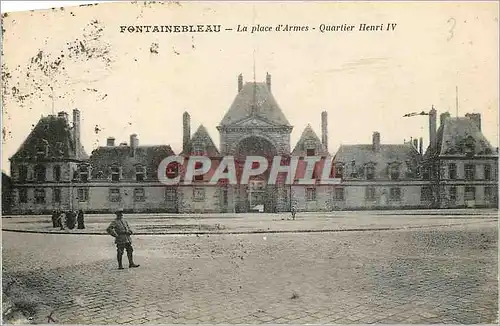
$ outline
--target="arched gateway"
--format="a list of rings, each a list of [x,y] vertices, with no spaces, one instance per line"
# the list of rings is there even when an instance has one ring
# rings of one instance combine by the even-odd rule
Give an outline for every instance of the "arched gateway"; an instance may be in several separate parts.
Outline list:
[[[286,156],[290,154],[290,134],[293,128],[284,115],[271,92],[271,77],[268,73],[265,83],[252,82],[243,84],[242,74],[238,78],[238,94],[217,128],[220,134],[221,154],[234,156],[238,161],[244,162],[247,156],[260,156],[268,158],[270,164],[273,158],[279,155]],[[263,175],[252,178],[248,185],[238,185],[233,188],[235,201],[234,210],[238,212],[243,212],[258,209],[263,207],[265,212],[273,212],[282,210],[288,206],[287,202],[289,195],[285,194],[289,189],[278,189],[280,185],[268,185],[269,168]]]

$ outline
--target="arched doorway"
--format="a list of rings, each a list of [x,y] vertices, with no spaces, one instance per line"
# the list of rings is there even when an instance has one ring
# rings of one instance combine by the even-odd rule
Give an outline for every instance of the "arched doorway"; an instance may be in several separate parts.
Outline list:
[[[239,199],[237,207],[237,211],[242,212],[275,212],[276,208],[276,203],[274,186],[267,183],[273,159],[277,154],[276,148],[267,138],[256,136],[251,136],[241,139],[236,147],[234,158],[239,162],[240,168],[243,168],[245,160],[249,156],[256,156],[265,157],[268,162],[268,167],[266,171],[260,175],[251,177],[247,185],[239,185]]]

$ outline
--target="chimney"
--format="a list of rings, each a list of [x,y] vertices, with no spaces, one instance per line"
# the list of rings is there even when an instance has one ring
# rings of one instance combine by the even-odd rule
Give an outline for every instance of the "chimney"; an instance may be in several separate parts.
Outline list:
[[[423,155],[423,139],[424,138],[420,137],[419,142],[419,153]]]
[[[107,140],[107,145],[105,146],[111,147],[115,146],[115,138],[113,137],[108,137]]]
[[[450,114],[449,112],[445,112],[440,115],[440,126],[443,126],[446,120],[446,119],[450,118]]]
[[[327,112],[325,111],[324,110],[321,114],[321,138],[322,143],[326,151],[327,150],[328,152],[328,129],[327,122],[328,124],[327,117]]]
[[[58,118],[62,118],[63,119],[67,122],[68,122],[68,114],[66,112],[62,111],[58,113]]]
[[[266,73],[266,83],[269,90],[270,92],[271,90],[271,75],[268,73]]]
[[[418,139],[416,138],[414,139],[413,140],[413,145],[418,152]]]
[[[74,109],[73,112],[73,138],[75,146],[79,146],[80,142],[80,132],[81,128],[80,121],[80,112],[78,109]]]
[[[465,116],[474,122],[477,126],[480,132],[481,130],[481,114],[477,113],[467,113]]]
[[[372,141],[372,148],[374,152],[379,152],[380,150],[380,133],[378,132],[373,132]]]
[[[433,149],[435,149],[437,145],[437,141],[436,118],[437,114],[436,109],[432,108],[429,113],[429,146]]]
[[[188,150],[188,146],[190,141],[191,134],[190,133],[190,116],[188,112],[184,112],[183,117],[183,150],[184,154],[186,154]]]
[[[238,92],[240,92],[242,90],[243,86],[243,77],[241,73],[238,77]]]
[[[136,134],[132,134],[131,136],[130,134],[130,156],[134,157],[135,156],[136,150],[138,146],[138,139]]]

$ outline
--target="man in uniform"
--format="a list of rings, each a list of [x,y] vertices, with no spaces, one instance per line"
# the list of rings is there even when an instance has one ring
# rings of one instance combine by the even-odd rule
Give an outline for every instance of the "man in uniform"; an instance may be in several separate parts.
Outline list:
[[[127,222],[123,220],[123,210],[121,209],[116,212],[116,219],[108,226],[107,231],[110,235],[114,237],[117,248],[117,253],[118,269],[123,269],[122,261],[124,250],[126,250],[129,263],[129,268],[139,267],[140,265],[134,263],[133,258],[133,250],[131,238],[132,232]]]

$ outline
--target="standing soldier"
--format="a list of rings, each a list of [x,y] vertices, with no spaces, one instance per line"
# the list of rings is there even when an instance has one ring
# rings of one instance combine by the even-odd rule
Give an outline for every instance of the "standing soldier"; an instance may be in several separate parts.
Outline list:
[[[133,263],[133,251],[132,242],[130,237],[133,233],[130,228],[127,222],[123,220],[123,210],[121,209],[116,212],[116,219],[108,226],[107,230],[108,234],[109,234],[115,238],[115,243],[117,247],[117,253],[118,269],[123,269],[122,261],[124,250],[126,250],[129,263],[129,268],[139,267],[140,265]]]

